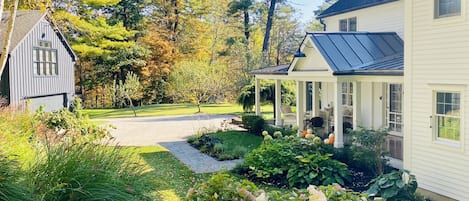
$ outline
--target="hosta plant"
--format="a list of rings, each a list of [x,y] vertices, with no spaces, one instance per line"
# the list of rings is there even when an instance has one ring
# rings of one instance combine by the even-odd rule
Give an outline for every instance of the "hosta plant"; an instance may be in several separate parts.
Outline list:
[[[405,170],[398,171],[394,171],[390,173],[382,175],[372,180],[369,185],[369,189],[365,192],[372,197],[380,197],[387,201],[399,201],[403,200],[410,201],[419,201],[424,199],[415,194],[417,187],[417,181],[415,176],[410,174]]]

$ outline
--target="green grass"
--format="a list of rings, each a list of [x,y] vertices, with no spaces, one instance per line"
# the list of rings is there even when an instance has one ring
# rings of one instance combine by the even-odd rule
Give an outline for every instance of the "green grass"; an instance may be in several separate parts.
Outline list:
[[[212,135],[219,138],[223,140],[223,144],[225,145],[225,149],[224,152],[231,154],[233,154],[234,149],[238,146],[245,147],[247,150],[249,152],[254,149],[258,147],[262,143],[263,139],[262,137],[253,135],[246,132],[236,131],[228,131],[224,132],[219,132],[212,134],[210,135]]]
[[[144,116],[162,116],[179,115],[183,115],[196,114],[198,110],[196,105],[192,104],[156,104],[152,105],[148,105],[140,107],[136,107],[137,116],[143,117]],[[88,115],[91,118],[104,118],[127,117],[133,117],[133,113],[132,109],[128,108],[123,108],[121,109],[84,109],[83,113]],[[235,104],[230,104],[226,103],[224,104],[203,104],[201,108],[202,113],[211,114],[233,114],[238,115],[243,113],[242,106]],[[261,110],[263,114],[273,116],[273,108],[271,104],[261,106]]]
[[[140,147],[136,148],[139,154],[148,165],[153,168],[145,175],[151,178],[154,182],[153,184],[155,187],[154,195],[161,198],[160,200],[169,201],[180,200],[185,197],[187,191],[197,183],[201,183],[209,178],[212,174],[196,174],[174,157],[168,150],[161,146],[149,146],[145,147]]]

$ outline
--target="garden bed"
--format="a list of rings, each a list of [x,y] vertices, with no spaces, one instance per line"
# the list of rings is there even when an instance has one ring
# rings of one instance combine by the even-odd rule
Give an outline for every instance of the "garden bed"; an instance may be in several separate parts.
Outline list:
[[[192,146],[200,150],[201,152],[211,156],[221,161],[226,160],[230,160],[243,158],[245,154],[256,148],[261,144],[262,140],[260,136],[253,135],[246,132],[240,131],[226,131],[224,132],[218,132],[192,136],[188,139],[188,143]]]

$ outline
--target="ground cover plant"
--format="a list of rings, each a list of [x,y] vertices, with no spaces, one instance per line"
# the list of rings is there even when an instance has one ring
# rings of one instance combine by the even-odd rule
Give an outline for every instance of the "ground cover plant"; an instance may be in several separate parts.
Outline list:
[[[256,148],[261,144],[262,140],[261,136],[257,136],[241,131],[223,131],[219,132],[196,135],[189,138],[188,141],[191,145],[200,150],[200,151],[218,159],[219,160],[228,160],[235,159],[244,158],[245,154]]]

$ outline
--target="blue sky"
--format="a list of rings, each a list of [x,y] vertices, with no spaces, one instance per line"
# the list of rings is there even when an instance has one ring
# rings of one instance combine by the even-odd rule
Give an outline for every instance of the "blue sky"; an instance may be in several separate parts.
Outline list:
[[[322,4],[324,0],[289,0],[288,2],[300,12],[302,13],[297,15],[299,16],[303,16],[300,18],[301,22],[305,23],[311,20],[314,15],[313,11],[317,9],[318,6]]]

